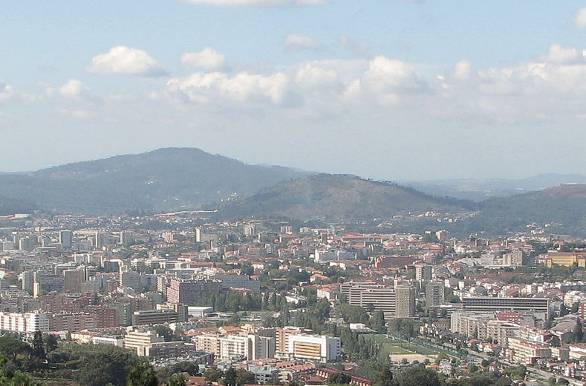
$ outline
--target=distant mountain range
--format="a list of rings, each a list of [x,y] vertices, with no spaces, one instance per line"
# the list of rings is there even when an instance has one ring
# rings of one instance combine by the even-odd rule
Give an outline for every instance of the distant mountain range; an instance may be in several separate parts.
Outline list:
[[[494,197],[503,197],[515,195],[528,192],[541,190],[560,185],[573,183],[586,184],[586,176],[575,174],[560,174],[550,173],[525,178],[513,179],[455,179],[420,181],[401,181],[400,183],[426,193],[438,196],[447,196],[479,202]]]
[[[113,214],[138,210],[152,212],[218,208],[221,218],[274,217],[301,220],[356,220],[383,219],[406,213],[429,211],[470,213],[466,220],[455,223],[421,223],[427,228],[446,228],[460,234],[483,232],[498,234],[525,229],[527,224],[548,225],[553,232],[586,235],[586,177],[577,175],[545,175],[519,180],[455,180],[452,186],[447,181],[401,184],[368,180],[350,175],[317,174],[276,166],[249,165],[233,159],[190,148],[167,148],[141,154],[118,156],[100,160],[74,163],[27,173],[0,173],[0,215],[37,210],[53,213]]]
[[[0,174],[0,197],[30,203],[33,207],[48,211],[82,213],[117,213],[133,210],[145,210],[158,211],[202,208],[242,196],[249,196],[264,188],[284,180],[302,176],[304,172],[281,167],[249,165],[233,159],[191,148],[168,148],[135,155],[123,155],[100,160],[75,163],[49,168],[26,174]]]

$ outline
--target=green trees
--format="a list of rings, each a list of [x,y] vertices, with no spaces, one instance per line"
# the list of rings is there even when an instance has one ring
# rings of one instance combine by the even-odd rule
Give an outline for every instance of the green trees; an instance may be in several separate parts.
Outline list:
[[[132,367],[128,375],[128,379],[127,386],[158,386],[158,380],[154,369],[147,360],[141,360]]]
[[[237,384],[237,376],[236,371],[234,368],[230,368],[225,372],[224,377],[224,385],[227,386],[236,386]]]
[[[42,333],[41,331],[36,331],[34,334],[32,345],[32,353],[31,351],[32,356],[36,358],[37,359],[42,360],[46,359],[46,353]]]
[[[158,336],[163,337],[166,343],[167,342],[174,340],[174,333],[172,329],[165,325],[155,325],[154,329]]]
[[[58,345],[58,338],[54,335],[48,334],[45,339],[45,342],[46,352],[49,353],[57,349]]]
[[[77,350],[76,354],[80,356],[82,363],[79,373],[79,379],[80,383],[86,386],[103,386],[109,383],[115,386],[125,386],[130,371],[137,362],[136,356],[127,350],[111,346],[98,346],[88,348],[84,347],[74,348]]]
[[[13,366],[9,366],[8,360],[4,357],[0,355],[0,385],[5,386],[38,386],[41,384],[36,381],[29,375],[19,370],[15,370]]]
[[[416,329],[417,322],[413,320],[407,319],[391,319],[389,322],[389,333],[395,336],[405,339],[409,339],[415,337],[417,334],[417,327]]]
[[[224,372],[221,371],[214,367],[210,367],[205,371],[204,375],[209,382],[217,382],[221,381],[226,386],[240,386],[246,384],[250,384],[255,382],[254,374],[244,369],[237,369],[231,368]]]
[[[345,322],[350,323],[362,323],[367,324],[370,318],[369,318],[368,314],[365,309],[359,306],[355,306],[348,304],[343,303],[338,305],[336,309],[339,314],[344,320]]]
[[[236,372],[236,385],[254,384],[255,382],[255,378],[254,374],[244,369],[237,369]]]
[[[416,366],[401,371],[395,374],[393,382],[397,386],[419,386],[423,385],[430,386],[441,386],[442,384],[437,372],[433,371],[422,366]]]
[[[393,374],[390,369],[389,365],[385,365],[383,369],[380,372],[375,383],[375,386],[392,386],[396,385],[394,383]]]
[[[380,333],[385,333],[386,331],[386,323],[384,317],[384,313],[379,310],[374,312],[371,318],[370,323],[370,327],[374,330]]]
[[[224,373],[220,370],[215,367],[208,367],[204,373],[204,377],[210,382],[216,382],[218,381],[223,377]]]
[[[186,385],[186,381],[185,377],[181,374],[173,374],[170,378],[167,384],[169,386],[184,386]]]
[[[343,372],[339,372],[339,373],[334,374],[328,379],[328,383],[334,385],[332,384],[338,385],[349,384],[351,380],[351,376]]]

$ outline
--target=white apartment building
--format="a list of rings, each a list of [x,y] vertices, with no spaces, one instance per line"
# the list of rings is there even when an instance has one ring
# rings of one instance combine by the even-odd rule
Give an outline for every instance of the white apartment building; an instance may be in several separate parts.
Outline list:
[[[31,334],[37,331],[48,332],[49,330],[49,318],[47,314],[33,312],[29,313],[10,313],[0,312],[0,330],[5,331]]]
[[[290,335],[288,339],[288,354],[291,359],[302,360],[317,361],[325,363],[326,362],[335,360],[339,357],[341,348],[340,338],[318,335],[299,334],[297,335]]]

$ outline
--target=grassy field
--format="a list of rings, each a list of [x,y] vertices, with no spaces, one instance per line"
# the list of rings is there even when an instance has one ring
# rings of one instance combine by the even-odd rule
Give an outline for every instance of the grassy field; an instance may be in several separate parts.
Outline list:
[[[368,338],[376,341],[380,345],[381,349],[379,355],[383,355],[387,356],[390,354],[406,354],[415,353],[425,355],[430,355],[445,354],[451,356],[455,356],[447,350],[440,349],[442,348],[425,346],[413,342],[409,342],[391,338],[384,335],[380,334],[378,335],[369,335]]]

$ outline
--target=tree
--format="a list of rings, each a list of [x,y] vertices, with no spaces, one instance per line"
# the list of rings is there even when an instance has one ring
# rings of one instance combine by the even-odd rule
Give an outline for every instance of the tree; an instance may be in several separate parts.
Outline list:
[[[181,374],[173,374],[170,378],[168,384],[166,385],[171,386],[184,386],[186,385],[186,381],[185,377]]]
[[[81,350],[80,357],[82,364],[79,373],[79,382],[85,386],[103,386],[109,383],[115,386],[125,386],[131,368],[136,364],[137,360],[136,356],[129,351],[124,349],[112,346],[99,346],[75,347],[75,350]]]
[[[174,334],[172,330],[168,326],[164,325],[155,325],[154,329],[158,336],[163,337],[165,341],[165,342],[169,342],[173,340],[174,340]]]
[[[53,351],[57,349],[58,345],[58,339],[55,335],[49,334],[47,335],[46,336],[45,342],[46,352],[48,353]]]
[[[210,367],[206,369],[204,373],[204,377],[210,382],[216,382],[222,378],[224,374],[223,372],[215,367]]]
[[[35,331],[32,344],[32,353],[31,351],[32,356],[40,360],[42,360],[46,359],[46,353],[42,333],[41,331]]]
[[[254,374],[244,369],[239,369],[237,370],[236,371],[236,384],[238,385],[251,384],[255,383],[255,378]]]
[[[376,310],[378,311],[375,311],[370,321],[370,325],[372,329],[380,333],[384,333],[386,330],[386,323],[384,317],[384,313],[380,310]]]
[[[441,386],[442,384],[436,372],[421,366],[412,367],[402,371],[398,372],[395,377],[396,383],[397,386],[419,386],[423,385],[428,386]]]
[[[234,368],[230,368],[225,372],[224,377],[224,385],[227,386],[236,386],[237,384],[237,376],[236,372]]]
[[[379,373],[377,382],[376,382],[375,386],[395,386],[395,383],[393,378],[393,374],[391,371],[389,366],[385,366],[381,372]]]
[[[351,380],[351,376],[343,372],[339,372],[334,374],[328,379],[328,383],[331,384],[339,384],[337,385],[345,384],[349,384]]]
[[[129,373],[127,386],[158,386],[159,383],[154,369],[147,360],[141,360],[134,366],[132,368]]]

